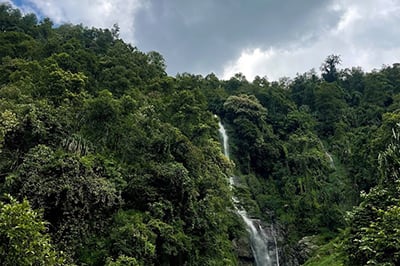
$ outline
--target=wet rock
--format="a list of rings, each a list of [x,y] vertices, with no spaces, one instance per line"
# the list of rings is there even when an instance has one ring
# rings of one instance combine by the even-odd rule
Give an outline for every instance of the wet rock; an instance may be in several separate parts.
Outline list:
[[[298,251],[298,257],[299,261],[301,264],[305,262],[306,260],[312,256],[314,252],[318,249],[318,245],[316,245],[316,236],[306,236],[299,240],[297,249]]]
[[[249,240],[247,237],[241,237],[241,238],[233,240],[233,245],[235,249],[238,256],[239,266],[253,266],[254,264],[254,257],[251,248]]]

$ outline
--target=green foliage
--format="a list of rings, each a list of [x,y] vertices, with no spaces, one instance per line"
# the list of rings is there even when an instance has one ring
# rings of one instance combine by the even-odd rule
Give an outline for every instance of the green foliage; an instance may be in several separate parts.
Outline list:
[[[397,265],[400,261],[400,246],[399,242],[400,222],[399,218],[400,210],[399,206],[400,200],[399,171],[399,135],[397,126],[393,131],[393,138],[391,143],[387,146],[386,150],[379,155],[380,168],[382,176],[382,180],[380,184],[371,190],[368,194],[364,193],[361,204],[353,209],[349,217],[349,224],[345,236],[345,243],[343,248],[348,256],[348,264],[355,265],[373,264],[376,265]]]
[[[297,109],[288,97],[276,83],[272,83],[266,90],[256,94],[273,112],[266,109],[255,96],[241,95],[234,95],[229,97],[224,104],[225,119],[233,129],[230,135],[232,156],[239,165],[241,171],[245,173],[250,172],[256,175],[248,175],[245,181],[250,189],[250,197],[247,190],[240,188],[237,193],[253,212],[257,216],[262,216],[266,219],[277,219],[286,226],[290,234],[290,240],[295,241],[300,235],[322,233],[329,235],[343,224],[342,209],[345,199],[340,194],[346,187],[332,175],[332,169],[321,141],[313,130],[317,124],[316,118],[311,113],[309,107],[304,105]],[[326,89],[328,95],[330,89],[340,91],[336,86],[328,84],[315,85],[313,108],[319,107],[321,115],[325,110],[322,105],[326,97],[318,92]],[[253,199],[259,207],[250,207]],[[321,119],[321,124],[330,124],[326,119]],[[331,118],[336,120],[338,116],[330,113]],[[341,101],[339,92],[336,97]],[[345,104],[340,102],[339,109]]]
[[[30,59],[35,57],[36,53],[38,53],[38,43],[32,37],[27,34],[20,32],[16,32],[13,31],[9,32],[2,32],[0,39],[0,45],[2,49],[0,53],[0,59],[3,59],[4,57],[8,57],[17,58],[15,57],[26,59]]]
[[[10,196],[8,196],[9,203],[0,202],[0,261],[1,265],[52,265],[61,265],[65,262],[61,255],[53,247],[51,243],[50,237],[46,232],[46,223],[42,221],[42,217],[35,211],[31,209],[29,202],[25,199],[20,203]]]
[[[137,259],[129,257],[122,255],[118,257],[117,260],[107,259],[106,266],[137,266],[141,265],[135,260]]]
[[[368,228],[363,228],[364,233],[360,241],[360,249],[363,250],[366,257],[371,259],[366,263],[372,263],[385,262],[389,261],[393,265],[399,264],[400,258],[400,245],[399,241],[400,233],[400,206],[393,206],[385,210],[379,210],[377,220],[371,223]]]
[[[345,241],[343,249],[348,257],[347,264],[352,265],[364,265],[370,263],[374,264],[397,265],[399,261],[398,229],[399,230],[398,212],[399,194],[398,189],[394,195],[387,190],[380,188],[376,188],[364,196],[363,201],[360,205],[354,209],[349,217],[349,224],[345,236]]]
[[[51,223],[51,231],[54,241],[64,249],[72,249],[70,245],[89,235],[94,230],[103,230],[106,222],[105,217],[109,216],[113,209],[118,206],[120,199],[117,191],[114,185],[105,178],[95,169],[88,167],[79,157],[65,153],[61,151],[54,151],[48,147],[43,145],[40,145],[30,150],[23,162],[15,173],[7,178],[9,190],[20,198],[26,198],[30,201],[34,208],[40,208],[44,210],[44,218]]]
[[[340,56],[329,55],[321,67],[322,78],[312,70],[291,80],[270,81],[257,76],[251,83],[240,72],[227,81],[220,80],[212,73],[206,76],[185,73],[167,77],[165,59],[157,52],[144,53],[120,40],[118,24],[112,29],[100,29],[68,24],[54,26],[48,18],[40,21],[32,14],[24,14],[7,4],[0,4],[0,191],[22,200],[27,197],[33,209],[42,209],[44,221],[23,203],[12,202],[12,206],[24,209],[32,221],[26,235],[35,230],[46,239],[43,252],[55,252],[49,245],[51,239],[70,264],[103,265],[235,265],[239,263],[231,240],[243,235],[244,230],[233,210],[231,195],[236,193],[251,214],[264,220],[278,222],[286,234],[285,244],[295,246],[300,238],[316,234],[328,242],[345,226],[343,213],[353,205],[359,205],[351,213],[348,224],[341,237],[343,253],[337,252],[336,243],[320,250],[321,258],[309,263],[332,265],[335,259],[358,265],[368,263],[398,263],[398,163],[398,132],[392,140],[392,129],[399,123],[400,73],[398,63],[366,74],[359,68],[339,70]],[[232,164],[221,153],[217,121],[212,114],[220,116],[229,132]],[[233,192],[229,189],[228,178],[235,171],[242,183]],[[48,234],[44,234],[44,225],[49,226]],[[360,191],[365,191],[363,198],[359,198]],[[2,255],[0,262],[8,258]]]
[[[242,172],[247,174],[253,167],[256,172],[267,173],[271,172],[272,165],[270,164],[268,159],[272,160],[279,156],[279,147],[276,147],[275,137],[272,132],[272,128],[266,123],[267,109],[263,107],[254,95],[244,95],[232,96],[229,97],[224,104],[224,110],[227,121],[231,124],[234,129],[232,132],[234,141],[232,146],[233,156],[240,151],[241,152],[241,156],[236,157]]]
[[[121,260],[121,256],[135,258],[143,265],[150,265],[154,263],[155,257],[155,251],[156,245],[155,241],[157,235],[151,231],[150,225],[143,222],[142,214],[138,213],[120,211],[115,215],[109,239],[110,250],[110,254],[117,257],[117,262]]]
[[[49,96],[47,97],[56,103],[62,102],[60,101],[67,97],[69,93],[78,93],[82,91],[86,84],[87,78],[83,73],[73,73],[69,71],[65,71],[58,66],[52,64],[46,70],[49,74],[46,79],[47,86],[44,86],[43,94]]]
[[[6,110],[0,114],[0,153],[1,151],[1,147],[3,146],[5,135],[18,125],[18,121],[15,114],[8,110]]]
[[[307,261],[304,265],[307,266],[344,266],[345,256],[341,253],[339,248],[340,246],[339,239],[334,239],[329,242],[329,243],[322,246],[317,250],[315,255]]]
[[[313,110],[314,109],[315,95],[315,91],[320,82],[315,72],[309,72],[302,75],[298,75],[290,85],[290,93],[292,100],[296,103],[298,107],[305,106]]]
[[[231,166],[222,157],[217,134],[217,124],[208,108],[206,95],[212,97],[211,89],[220,81],[211,77],[206,80],[199,76],[166,77],[164,57],[156,52],[144,53],[119,39],[117,25],[113,30],[89,28],[78,25],[59,25],[56,29],[48,18],[38,23],[34,16],[22,14],[8,5],[1,4],[0,15],[3,27],[0,36],[1,56],[0,73],[0,146],[0,190],[20,199],[28,198],[34,209],[43,209],[43,217],[49,225],[49,234],[57,247],[65,252],[68,262],[91,265],[153,265],[190,265],[220,264],[224,259],[235,264],[231,240],[238,234],[232,208],[226,173]],[[210,90],[208,94],[202,90],[203,86]]]
[[[230,96],[224,104],[224,108],[226,112],[228,117],[232,117],[232,121],[234,117],[242,116],[245,117],[253,122],[257,124],[262,122],[265,118],[267,114],[267,110],[261,105],[255,96],[251,95],[243,95],[236,96]]]
[[[315,100],[314,105],[318,120],[320,123],[319,127],[320,135],[327,136],[335,134],[337,124],[340,120],[342,115],[342,110],[345,106],[344,96],[341,88],[334,84],[330,83],[323,83],[315,90]]]

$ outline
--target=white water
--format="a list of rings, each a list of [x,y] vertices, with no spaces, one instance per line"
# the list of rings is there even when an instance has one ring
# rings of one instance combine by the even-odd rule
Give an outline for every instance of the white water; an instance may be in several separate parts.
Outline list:
[[[245,209],[240,208],[240,202],[235,196],[232,199],[235,205],[236,211],[242,218],[246,225],[246,230],[248,231],[250,238],[251,246],[256,265],[259,266],[279,266],[279,257],[277,247],[277,243],[274,230],[272,224],[269,232],[262,228],[259,220],[249,218],[247,213]],[[225,129],[221,122],[219,122],[219,132],[222,137],[224,153],[227,158],[230,159],[229,152],[228,137]],[[231,186],[235,185],[235,181],[233,177],[230,177],[230,182]]]
[[[331,154],[326,151],[325,150],[325,155],[328,157],[330,164],[331,167],[334,168],[335,168],[334,160],[333,159],[331,155]]]
[[[219,124],[219,132],[222,137],[223,141],[223,148],[224,154],[229,160],[229,154],[228,137],[226,133],[226,131],[224,127],[220,121],[219,120],[218,126]]]

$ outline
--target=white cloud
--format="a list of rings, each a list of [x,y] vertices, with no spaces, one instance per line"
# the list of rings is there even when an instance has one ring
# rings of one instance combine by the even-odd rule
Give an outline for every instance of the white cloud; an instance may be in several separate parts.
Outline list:
[[[64,1],[60,0],[27,0],[27,2],[42,14],[52,19],[56,23],[65,23],[82,24],[90,27],[92,26],[100,28],[111,28],[116,23],[118,23],[120,30],[120,36],[125,40],[133,43],[135,30],[134,25],[134,18],[137,11],[146,6],[143,0],[68,0]]]
[[[252,80],[257,75],[262,76],[266,76],[271,80],[276,80],[284,76],[293,76],[298,72],[303,72],[305,62],[306,64],[312,66],[316,63],[320,63],[324,57],[318,56],[315,54],[310,58],[310,48],[295,48],[284,50],[286,49],[272,48],[272,47],[267,50],[263,50],[258,48],[243,51],[238,59],[233,62],[228,63],[224,68],[222,79],[228,79],[236,73],[242,72],[248,80]],[[305,70],[311,68],[307,66]]]
[[[339,19],[332,25],[328,25],[317,32],[309,33],[315,38],[302,38],[280,46],[272,46],[266,49],[258,48],[244,49],[239,57],[225,65],[221,77],[227,80],[236,73],[241,72],[250,80],[256,75],[263,76],[267,75],[269,79],[275,80],[284,76],[294,77],[298,73],[303,73],[313,68],[318,68],[325,58],[332,53],[341,55],[343,62],[342,67],[360,66],[365,70],[370,70],[374,68],[379,68],[384,64],[391,64],[400,61],[400,8],[400,1],[394,0],[334,0],[324,12],[339,12]]]

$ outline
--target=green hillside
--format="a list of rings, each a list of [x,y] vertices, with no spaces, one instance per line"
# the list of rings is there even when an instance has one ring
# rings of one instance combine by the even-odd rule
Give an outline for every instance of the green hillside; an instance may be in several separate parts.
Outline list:
[[[290,79],[272,81],[259,77],[250,82],[240,73],[227,80],[220,80],[213,73],[206,76],[184,73],[172,77],[166,74],[166,62],[158,52],[145,53],[120,39],[118,25],[111,29],[100,29],[71,24],[55,25],[48,19],[39,20],[34,14],[25,15],[5,3],[0,6],[0,265],[244,265],[237,242],[246,235],[243,223],[235,212],[231,194],[236,193],[253,217],[278,225],[281,233],[279,244],[284,265],[400,265],[400,259],[400,129],[400,63],[366,73],[360,68],[340,69],[340,56],[329,55],[321,66],[321,74],[311,71]],[[228,130],[232,163],[223,155],[218,130],[218,120],[218,116]],[[234,172],[243,185],[232,192],[228,180]],[[311,242],[303,245],[306,236]]]

